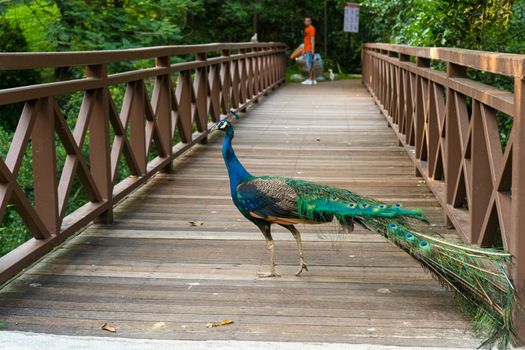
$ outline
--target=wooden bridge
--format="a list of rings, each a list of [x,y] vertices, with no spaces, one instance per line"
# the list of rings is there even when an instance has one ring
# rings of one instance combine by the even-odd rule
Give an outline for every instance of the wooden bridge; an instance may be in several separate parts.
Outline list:
[[[221,137],[208,129],[232,108],[244,112],[236,125],[235,150],[252,174],[277,175],[311,180],[345,188],[386,201],[424,209],[438,232],[484,245],[492,242],[494,232],[501,231],[504,245],[516,256],[514,278],[521,291],[521,239],[516,228],[523,212],[521,147],[522,89],[523,56],[491,54],[461,50],[436,50],[376,44],[365,46],[363,53],[363,80],[324,82],[316,86],[284,85],[283,44],[263,43],[167,47],[127,51],[57,54],[0,54],[0,69],[19,69],[86,65],[88,78],[0,91],[0,104],[26,103],[9,154],[0,163],[0,215],[10,200],[36,237],[0,259],[0,276],[5,285],[0,294],[1,330],[53,334],[156,339],[303,342],[470,348],[480,345],[477,337],[466,330],[468,323],[455,306],[449,294],[411,258],[377,234],[360,229],[346,238],[332,236],[322,227],[303,227],[305,254],[311,270],[295,278],[297,260],[293,238],[285,230],[276,230],[277,269],[283,276],[277,279],[258,279],[256,273],[266,267],[266,248],[261,234],[236,211],[230,199],[227,174],[220,156]],[[466,78],[466,67],[516,77],[515,94],[496,90]],[[31,138],[35,180],[35,207],[16,184],[20,161]],[[54,97],[73,91],[86,91],[75,129],[71,132]],[[64,210],[75,173],[90,196],[90,203],[66,216]],[[107,75],[107,63],[155,57],[155,67]],[[495,122],[497,110],[515,117],[511,139],[503,154]],[[69,155],[59,177],[55,165],[55,131]],[[128,84],[120,111],[116,106],[109,86]],[[123,157],[132,175],[116,185],[116,166]],[[171,65],[170,56],[195,54],[195,61]],[[430,68],[431,59],[448,63],[447,73]],[[207,329],[206,323],[233,319],[233,325]],[[80,152],[89,128],[89,160]],[[150,98],[143,81],[155,80]],[[100,329],[105,322],[116,328],[115,334]]]

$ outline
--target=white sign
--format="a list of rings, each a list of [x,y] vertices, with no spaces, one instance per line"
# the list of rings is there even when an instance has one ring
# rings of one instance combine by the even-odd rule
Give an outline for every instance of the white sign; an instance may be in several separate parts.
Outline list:
[[[345,3],[344,12],[344,32],[350,32],[357,33],[359,30],[359,13],[360,5],[353,3]]]

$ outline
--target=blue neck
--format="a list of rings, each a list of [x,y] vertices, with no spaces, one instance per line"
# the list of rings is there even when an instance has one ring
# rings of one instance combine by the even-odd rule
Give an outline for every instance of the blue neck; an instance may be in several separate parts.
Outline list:
[[[222,148],[222,152],[223,158],[227,168],[230,181],[230,187],[232,196],[235,196],[237,186],[245,179],[252,176],[248,172],[240,162],[236,156],[231,143],[234,136],[233,130],[231,127],[227,132],[223,144]]]

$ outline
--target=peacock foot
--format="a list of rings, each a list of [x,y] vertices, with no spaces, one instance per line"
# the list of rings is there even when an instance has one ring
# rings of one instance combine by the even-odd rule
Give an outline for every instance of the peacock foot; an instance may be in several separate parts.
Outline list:
[[[267,278],[280,277],[282,276],[278,273],[274,271],[274,272],[263,273],[259,272],[257,273],[257,277],[262,278]]]
[[[305,272],[306,271],[308,271],[308,267],[306,263],[303,261],[300,266],[299,270],[297,271],[295,275],[297,276],[301,276],[300,275],[304,269]]]

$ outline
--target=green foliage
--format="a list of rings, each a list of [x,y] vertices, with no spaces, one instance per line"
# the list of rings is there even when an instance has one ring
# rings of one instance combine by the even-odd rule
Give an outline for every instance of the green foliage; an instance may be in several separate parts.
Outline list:
[[[57,48],[57,40],[53,33],[47,29],[57,26],[60,21],[60,14],[56,5],[52,2],[41,0],[30,1],[15,3],[8,7],[3,17],[8,21],[18,26],[23,36],[27,41],[27,51],[55,51]]]
[[[489,0],[485,1],[473,0],[452,1],[442,0],[427,1],[423,0],[365,0],[362,2],[364,10],[372,14],[374,33],[380,41],[400,43],[418,46],[437,46],[458,47],[485,50],[505,51],[508,39],[512,39],[513,33],[501,29],[508,27],[510,19],[513,13],[513,4],[516,0]]]
[[[185,26],[186,11],[201,3],[199,0],[160,0],[154,1],[132,0],[111,1],[101,0],[88,1],[78,0],[55,0],[62,19],[51,29],[58,41],[59,47],[71,50],[102,50],[173,44],[178,44],[182,41],[181,30]]]
[[[0,42],[0,52],[7,52],[28,51],[28,46],[26,40],[18,26],[1,17],[0,18]],[[30,70],[25,70],[21,71],[0,71],[0,89],[8,88],[32,84],[38,81],[38,74]],[[22,107],[19,103],[14,105],[0,106],[0,127],[13,131],[17,124]]]
[[[25,226],[22,220],[15,210],[13,206],[9,203],[1,226],[0,227],[0,257],[32,237],[30,233]],[[24,192],[31,201],[33,198],[33,190],[32,186],[33,180],[31,158],[31,148],[30,145],[25,153],[17,178],[17,181]],[[9,142],[5,142],[12,139],[12,132],[7,131],[0,127],[0,138],[3,142],[0,142],[0,157],[4,160],[9,148]]]
[[[488,0],[484,1],[474,0],[449,1],[445,0],[362,0],[363,10],[371,21],[367,25],[376,41],[397,43],[418,46],[433,46],[456,47],[488,51],[519,53],[525,53],[525,0]],[[473,79],[506,91],[513,91],[513,78],[475,71],[468,71],[469,78]],[[499,112],[498,117],[498,124],[502,146],[506,146],[512,126],[512,118]]]

